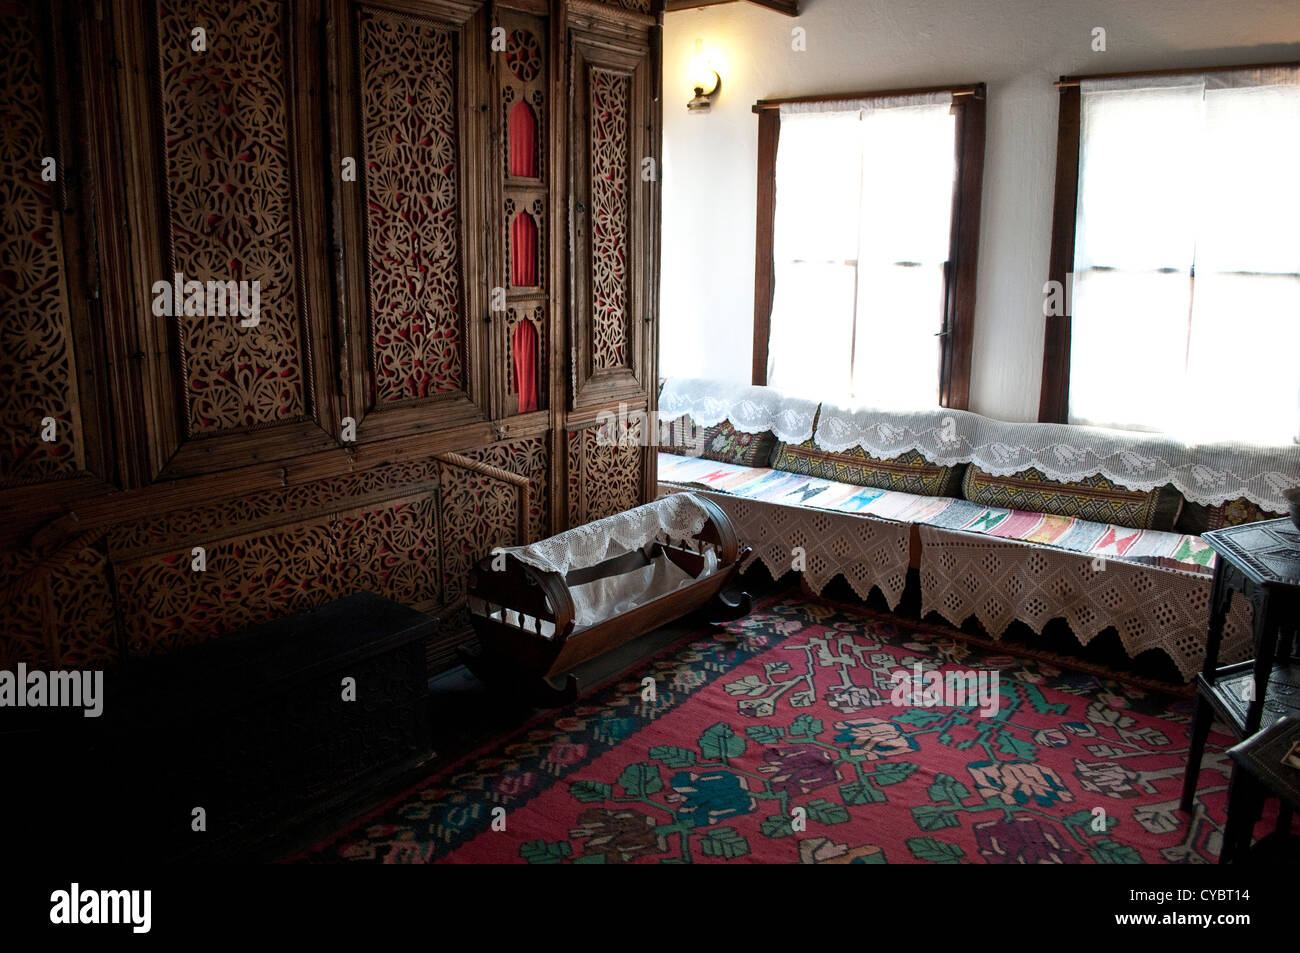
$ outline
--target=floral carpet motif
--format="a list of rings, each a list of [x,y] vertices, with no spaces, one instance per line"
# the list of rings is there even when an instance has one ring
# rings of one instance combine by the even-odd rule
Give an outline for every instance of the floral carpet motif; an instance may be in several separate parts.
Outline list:
[[[627,676],[454,766],[299,859],[310,862],[743,863],[1213,863],[1219,848],[1228,774],[1224,735],[1212,734],[1202,769],[1197,810],[1191,817],[1177,812],[1192,702],[1037,661],[998,655],[923,627],[797,596],[788,596],[672,649]],[[982,716],[979,703],[943,705],[920,692],[900,694],[893,674],[897,672],[997,673],[997,712]]]

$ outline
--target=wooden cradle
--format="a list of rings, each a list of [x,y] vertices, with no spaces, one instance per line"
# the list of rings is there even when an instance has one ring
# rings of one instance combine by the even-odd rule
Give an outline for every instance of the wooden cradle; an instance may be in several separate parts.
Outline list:
[[[725,590],[750,548],[741,546],[727,514],[711,501],[690,493],[676,494],[532,545],[499,550],[482,560],[469,576],[468,601],[471,620],[482,649],[480,654],[461,652],[462,660],[481,680],[522,692],[533,703],[554,706],[568,704],[578,696],[578,682],[571,669],[652,630],[701,608],[712,623],[737,618],[749,613],[752,602],[747,592],[728,597]],[[609,548],[621,550],[590,565],[567,565],[567,561],[552,562],[565,572],[546,568],[537,551],[568,552],[567,538],[591,544],[613,526],[627,527],[628,518],[646,525],[644,536],[618,545],[611,534]],[[698,508],[694,521],[703,523],[696,533],[676,539],[656,526],[657,507],[673,507],[679,516]],[[679,586],[658,595],[656,587],[675,582]],[[590,601],[590,591],[604,591],[603,601]],[[562,687],[551,680],[563,677]]]

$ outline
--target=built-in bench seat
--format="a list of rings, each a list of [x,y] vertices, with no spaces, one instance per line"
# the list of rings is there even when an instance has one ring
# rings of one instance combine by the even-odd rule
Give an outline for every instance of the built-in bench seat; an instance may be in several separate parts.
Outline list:
[[[1275,517],[1284,507],[1282,489],[1300,482],[1300,448],[1192,447],[1167,437],[1048,424],[1008,424],[963,411],[914,413],[856,410],[782,396],[776,390],[697,380],[669,381],[660,396],[660,494],[689,489],[711,496],[726,510],[745,542],[775,576],[795,568],[815,593],[840,574],[864,599],[876,587],[893,608],[901,597],[909,568],[919,570],[923,613],[936,612],[957,626],[974,616],[995,639],[1017,620],[1040,632],[1051,619],[1064,619],[1083,644],[1112,627],[1132,658],[1152,648],[1167,653],[1184,679],[1192,679],[1203,661],[1214,553],[1199,534],[1210,528]],[[1249,653],[1250,611],[1244,600],[1234,600],[1226,625],[1223,661],[1242,659]]]
[[[748,467],[702,458],[661,452],[658,461],[660,482],[693,487],[765,502],[802,506],[980,534],[1004,540],[1017,540],[1061,549],[1103,559],[1117,559],[1197,572],[1213,573],[1214,552],[1198,535],[1134,528],[1064,516],[988,506],[957,498],[924,496],[899,491],[860,486],[766,468]]]

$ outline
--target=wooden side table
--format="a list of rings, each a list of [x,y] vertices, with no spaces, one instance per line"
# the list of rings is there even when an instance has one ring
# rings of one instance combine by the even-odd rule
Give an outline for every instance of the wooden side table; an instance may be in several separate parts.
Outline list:
[[[1219,858],[1220,864],[1244,859],[1250,848],[1252,835],[1266,796],[1278,796],[1282,802],[1273,839],[1274,857],[1295,857],[1295,841],[1289,830],[1293,812],[1300,809],[1300,768],[1284,764],[1283,759],[1294,745],[1300,742],[1300,717],[1286,716],[1264,731],[1230,749],[1229,754],[1234,763],[1229,796],[1228,817]],[[1257,847],[1263,852],[1266,843],[1262,841]]]
[[[1238,739],[1257,733],[1290,712],[1300,713],[1300,668],[1295,657],[1297,635],[1300,630],[1300,532],[1288,518],[1234,526],[1209,532],[1202,536],[1217,554],[1210,606],[1209,629],[1204,666],[1196,681],[1198,695],[1180,808],[1191,812],[1204,748],[1214,715],[1228,724]],[[1217,664],[1226,616],[1233,592],[1239,592],[1253,607],[1254,660],[1220,668]]]

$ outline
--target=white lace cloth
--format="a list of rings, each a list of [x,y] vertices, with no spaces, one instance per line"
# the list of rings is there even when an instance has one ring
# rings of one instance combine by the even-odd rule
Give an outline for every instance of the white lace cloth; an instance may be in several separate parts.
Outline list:
[[[771,430],[780,440],[790,443],[801,443],[812,437],[818,402],[785,396],[773,388],[718,381],[704,378],[672,378],[667,381],[659,397],[658,412],[660,422],[675,420],[684,414],[689,415],[697,427],[711,427],[727,419],[736,430],[751,434]]]
[[[1089,555],[920,525],[922,617],[934,610],[956,627],[974,615],[992,639],[1000,639],[1014,621],[1021,621],[1040,635],[1047,621],[1063,618],[1083,646],[1113,625],[1127,654],[1132,659],[1154,648],[1167,654],[1186,681],[1191,681],[1204,662],[1212,581],[1207,575],[1125,563],[1119,560],[1098,561]],[[1247,601],[1236,595],[1228,612],[1219,660],[1221,665],[1243,660],[1251,655],[1251,608]]]
[[[859,447],[875,457],[889,458],[914,450],[935,465],[972,463],[997,476],[1009,475],[1034,467],[1056,482],[1072,482],[1099,474],[1123,487],[1144,492],[1171,483],[1190,501],[1211,506],[1243,497],[1272,512],[1285,513],[1289,507],[1282,491],[1300,485],[1300,445],[1265,447],[1228,443],[1198,445],[1181,442],[1169,436],[1073,425],[1001,422],[966,411],[941,409],[918,412],[897,412],[822,404],[814,440],[817,447],[835,453]],[[775,389],[695,378],[668,380],[658,403],[660,420],[670,420],[689,413],[697,426],[712,426],[725,419],[747,434],[771,429],[780,440],[795,444],[810,439],[817,402],[784,397]]]
[[[1001,422],[963,411],[939,409],[925,412],[905,413],[861,409],[847,410],[824,403],[814,443],[833,453],[859,446],[874,456],[891,457],[914,449],[931,462],[942,465],[972,462],[994,475],[1004,476],[1034,467],[1056,482],[1076,481],[1099,473],[1125,488],[1145,491],[1171,483],[1190,501],[1213,506],[1243,496],[1269,511],[1286,512],[1288,505],[1282,491],[1300,484],[1300,446],[1260,447],[1228,443],[1199,445],[1182,443],[1165,435],[1058,424]]]
[[[634,571],[570,587],[569,592],[575,606],[575,633],[579,631],[647,604],[714,573],[717,568],[717,555],[710,549],[704,553],[704,567],[698,576],[693,576],[661,553],[649,565]]]
[[[639,506],[569,530],[526,546],[503,548],[497,551],[508,553],[528,565],[565,575],[572,570],[591,567],[607,559],[639,549],[652,540],[684,540],[695,536],[704,526],[709,516],[693,493],[683,493]]]
[[[911,528],[910,524],[811,508],[744,499],[724,493],[698,491],[725,511],[742,543],[752,548],[750,556],[739,565],[742,572],[759,561],[776,580],[792,569],[800,570],[805,587],[819,595],[837,575],[842,575],[860,599],[867,600],[873,587],[879,588],[891,608],[897,607],[907,582]],[[685,492],[672,484],[660,483],[659,493],[679,494]]]

